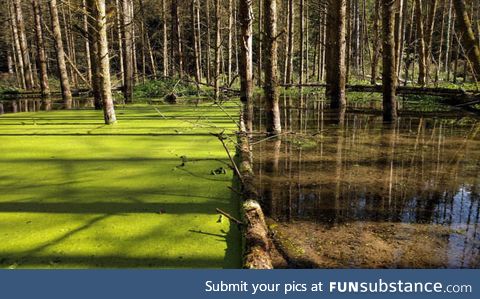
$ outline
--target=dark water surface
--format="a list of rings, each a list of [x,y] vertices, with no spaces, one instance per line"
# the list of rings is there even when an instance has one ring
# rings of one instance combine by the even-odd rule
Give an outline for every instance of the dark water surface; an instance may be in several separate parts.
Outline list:
[[[64,108],[64,104],[60,98],[53,98],[47,101],[43,101],[37,98],[23,98],[25,99],[7,100],[0,100],[0,114],[9,113],[29,112],[46,111],[55,110],[59,110]],[[77,98],[72,101],[72,109],[93,108],[94,106],[93,99],[89,98]]]
[[[253,144],[255,170],[266,214],[276,222],[273,226],[278,233],[278,239],[316,267],[340,268],[351,267],[374,268],[394,267],[406,268],[480,268],[480,124],[475,116],[440,106],[433,106],[421,113],[415,112],[418,108],[415,103],[402,103],[402,115],[396,123],[390,126],[382,124],[379,102],[350,105],[344,114],[330,110],[320,95],[311,95],[300,98],[282,97],[282,129],[295,134],[284,134],[280,140],[260,141],[258,137]],[[255,108],[254,131],[261,131],[264,122],[261,109]]]

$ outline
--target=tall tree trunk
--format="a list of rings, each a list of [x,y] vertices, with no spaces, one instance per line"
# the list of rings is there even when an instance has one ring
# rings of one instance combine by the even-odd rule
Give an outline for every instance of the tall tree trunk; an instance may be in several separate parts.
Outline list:
[[[199,37],[197,37],[196,24],[195,20],[196,14],[197,0],[192,0],[191,7],[191,18],[192,34],[193,40],[192,44],[194,45],[194,52],[193,50],[195,65],[195,80],[197,85],[197,89],[198,89],[200,81],[200,58],[198,45],[198,41]]]
[[[289,0],[289,12],[288,33],[288,56],[286,80],[287,84],[292,84],[293,62],[294,40],[294,8],[293,1],[295,0]]]
[[[432,41],[435,23],[435,17],[437,9],[437,0],[431,0],[430,3],[429,13],[427,19],[427,30],[425,33],[425,41],[426,63],[426,81],[427,85],[430,80],[430,67],[433,59],[432,46]]]
[[[380,48],[381,48],[379,28],[380,12],[380,1],[382,0],[375,0],[373,15],[373,50],[371,68],[371,84],[374,85],[376,84],[377,71],[378,63],[380,55]]]
[[[262,25],[263,17],[262,9],[263,11],[263,5],[262,0],[258,0],[258,48],[257,57],[258,55],[257,64],[257,79],[258,85],[262,85],[262,76],[263,60],[262,62],[263,53],[262,40],[263,42],[262,34],[261,34],[263,29]]]
[[[100,90],[103,103],[104,120],[106,124],[112,124],[116,122],[116,116],[113,101],[111,88],[110,67],[107,34],[107,20],[105,4],[105,0],[94,0],[96,8],[96,15],[98,51],[98,62],[100,77]]]
[[[210,12],[210,0],[206,0],[206,23],[207,35],[206,40],[207,38],[206,47],[206,61],[207,67],[206,65],[207,71],[207,83],[210,84],[211,82],[211,45],[211,33]]]
[[[32,66],[30,60],[29,50],[26,37],[24,24],[23,15],[21,4],[21,0],[13,0],[13,5],[15,13],[16,22],[18,29],[18,34],[20,46],[24,69],[26,88],[28,90],[33,89],[35,85],[34,82],[32,70]]]
[[[172,57],[174,57],[176,62],[176,69],[177,67],[176,75],[183,78],[183,55],[182,48],[181,27],[179,15],[178,10],[178,4],[179,4],[178,0],[172,0],[171,7],[171,15],[172,21],[171,32],[172,38],[171,38],[173,45],[171,50],[172,54]]]
[[[88,24],[88,28],[87,32],[90,46],[91,50],[90,60],[90,64],[92,69],[92,93],[94,100],[94,106],[96,110],[103,109],[102,95],[100,91],[100,84],[101,76],[99,66],[99,57],[98,38],[95,15],[96,13],[95,0],[87,0],[86,7],[90,21]],[[120,14],[117,14],[117,18],[119,18]],[[123,50],[120,52],[123,53]]]
[[[221,46],[221,41],[220,14],[220,0],[215,0],[215,24],[216,22],[215,31],[215,68],[214,85],[215,93],[214,97],[216,101],[217,100],[219,99],[219,84],[221,64],[221,52],[220,54]]]
[[[161,0],[162,8],[162,38],[163,36],[162,44],[162,48],[163,76],[167,77],[169,72],[168,55],[168,34],[167,30],[166,11],[166,0]]]
[[[123,85],[125,81],[124,60],[123,47],[124,49],[123,42],[123,14],[121,8],[121,2],[118,1],[120,0],[115,0],[116,14],[117,37],[118,41],[117,44],[118,46],[120,74],[120,79]],[[93,42],[90,42],[92,48],[94,47]],[[92,86],[93,88],[93,83]]]
[[[346,27],[346,0],[328,0],[327,27],[326,60],[327,65],[326,70],[326,96],[331,102],[331,108],[339,108],[346,105],[346,96],[345,92],[346,76],[346,66],[345,62],[346,46],[346,35],[345,31]]]
[[[55,48],[57,59],[61,90],[62,90],[62,96],[65,108],[66,109],[72,109],[72,96],[70,86],[65,59],[65,55],[64,51],[61,31],[56,0],[49,0],[49,5],[51,17],[52,24],[52,28],[53,36],[55,44]]]
[[[82,0],[83,18],[83,29],[86,35],[85,38],[85,58],[87,66],[87,79],[90,85],[92,85],[92,72],[90,47],[90,43],[87,32],[88,32],[88,12],[86,4],[86,0]]]
[[[202,41],[201,28],[201,19],[200,15],[201,5],[201,1],[197,0],[196,1],[196,11],[197,21],[196,25],[197,43],[198,55],[199,67],[200,73],[199,71],[200,78],[199,78],[201,82],[203,76],[203,72],[202,61],[203,63],[202,56],[202,44],[201,39]]]
[[[383,120],[386,122],[393,122],[397,117],[396,90],[396,86],[397,82],[395,66],[395,47],[394,26],[395,28],[394,19],[394,2],[390,0],[382,0],[382,10],[383,14],[382,18],[383,44],[383,69],[382,73],[383,95]]]
[[[417,33],[418,45],[419,61],[419,65],[418,84],[422,86],[426,85],[426,53],[424,29],[424,24],[422,8],[422,0],[416,0],[416,11]]]
[[[39,0],[32,0],[32,4],[34,16],[35,30],[35,34],[37,49],[37,57],[38,63],[40,67],[40,84],[42,96],[44,98],[48,97],[50,93],[49,89],[47,69],[45,47],[43,37],[43,25],[41,8]]]
[[[233,0],[228,0],[228,35],[227,56],[227,82],[229,85],[232,79],[232,68],[233,48],[233,44],[232,40],[233,36]]]
[[[299,84],[302,85],[304,81],[304,72],[305,50],[305,26],[304,5],[304,0],[300,0],[299,2],[300,34],[300,59],[299,80]]]
[[[240,57],[240,72],[241,94],[240,99],[245,104],[251,104],[253,93],[253,47],[252,43],[253,29],[253,17],[252,0],[239,0],[239,20],[241,28]]]
[[[266,127],[268,135],[276,135],[281,134],[281,127],[279,103],[278,82],[277,66],[278,62],[277,51],[277,11],[276,0],[264,0],[264,34],[265,48],[264,69],[265,77],[264,90],[266,102],[266,118],[267,120]]]
[[[472,26],[469,15],[465,8],[465,4],[463,0],[453,0],[457,17],[457,21],[460,27],[460,30],[463,32],[462,37],[464,45],[464,48],[469,60],[472,64],[475,75],[476,81],[479,81],[480,71],[480,49],[479,42],[476,38],[472,28]]]
[[[121,0],[122,12],[122,29],[123,51],[124,73],[123,91],[124,95],[124,99],[126,103],[131,103],[133,100],[134,71],[133,50],[133,18],[131,14],[131,0]]]
[[[21,87],[25,89],[26,89],[26,79],[24,69],[23,59],[18,33],[18,28],[16,19],[15,15],[15,11],[13,5],[10,5],[9,7],[11,24],[12,38],[14,46],[14,52],[16,59],[16,65],[19,71]]]

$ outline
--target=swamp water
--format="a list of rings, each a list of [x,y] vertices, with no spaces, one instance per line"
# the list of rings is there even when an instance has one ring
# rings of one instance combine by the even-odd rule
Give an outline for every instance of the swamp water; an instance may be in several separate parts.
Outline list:
[[[281,101],[282,125],[285,133],[280,140],[261,140],[255,137],[252,144],[255,172],[263,206],[279,250],[287,259],[288,263],[278,261],[278,267],[365,268],[480,268],[480,124],[475,116],[443,106],[433,106],[419,113],[419,104],[402,102],[399,121],[390,126],[382,124],[380,102],[365,101],[361,104],[350,105],[343,114],[332,110],[319,94],[296,98],[283,97]],[[263,112],[257,108],[254,112],[254,131],[263,131]]]

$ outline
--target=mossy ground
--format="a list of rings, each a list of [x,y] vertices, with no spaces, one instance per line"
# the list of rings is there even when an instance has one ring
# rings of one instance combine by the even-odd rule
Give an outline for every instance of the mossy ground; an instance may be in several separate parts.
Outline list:
[[[219,268],[240,267],[240,232],[224,218],[220,222],[214,208],[220,208],[238,217],[238,201],[227,187],[232,185],[232,172],[212,176],[211,171],[228,163],[226,154],[220,142],[208,133],[225,130],[228,134],[235,130],[235,123],[221,110],[213,104],[202,104],[197,107],[193,105],[137,105],[117,108],[118,123],[113,126],[103,126],[102,111],[82,110],[8,114],[0,117],[0,268],[90,268],[94,267]],[[224,103],[224,109],[235,118],[238,110],[237,103]],[[187,157],[183,167],[182,156]]]

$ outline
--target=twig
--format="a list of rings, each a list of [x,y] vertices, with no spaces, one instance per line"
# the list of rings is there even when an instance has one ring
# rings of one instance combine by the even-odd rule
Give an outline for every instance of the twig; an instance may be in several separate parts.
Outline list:
[[[239,178],[243,185],[244,181],[243,177],[238,168],[225,143],[225,138],[223,135],[223,130],[222,132],[218,134],[214,133],[209,133],[212,135],[218,138],[221,142],[229,158],[235,172]]]
[[[226,217],[230,220],[234,222],[238,225],[246,225],[243,222],[237,219],[226,212],[218,208],[216,208],[216,211],[220,214]]]

